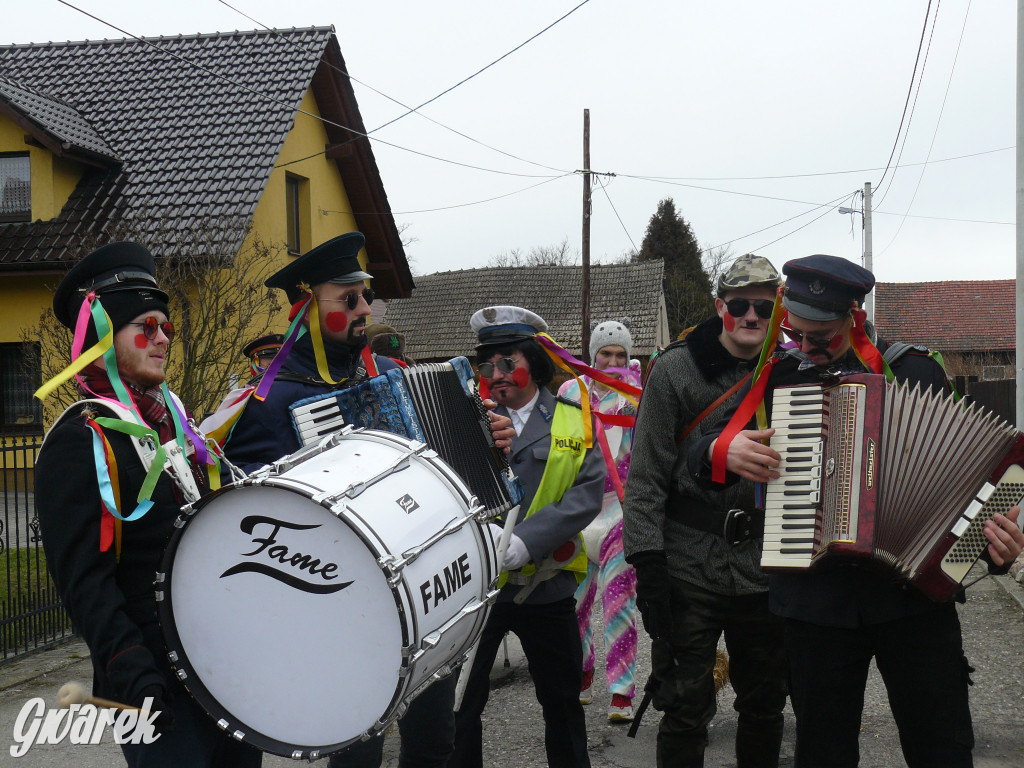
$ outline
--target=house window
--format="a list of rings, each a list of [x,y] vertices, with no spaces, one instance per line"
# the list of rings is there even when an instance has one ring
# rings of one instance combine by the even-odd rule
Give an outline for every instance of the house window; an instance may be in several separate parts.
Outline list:
[[[37,431],[42,428],[42,403],[32,396],[41,384],[40,354],[38,344],[34,345],[35,349],[27,349],[24,343],[0,344],[0,402],[2,402],[2,426],[6,429]]]
[[[308,241],[309,235],[306,229],[308,225],[308,193],[306,187],[308,181],[302,178],[289,174],[285,176],[286,192],[287,248],[289,253],[296,254],[301,254],[304,241]]]
[[[25,153],[0,153],[0,222],[18,222],[31,220],[31,179],[29,154]]]

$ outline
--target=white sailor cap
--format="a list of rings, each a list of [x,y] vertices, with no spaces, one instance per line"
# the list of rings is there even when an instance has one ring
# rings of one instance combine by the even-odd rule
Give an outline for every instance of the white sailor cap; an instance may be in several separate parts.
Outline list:
[[[487,307],[475,312],[470,320],[471,329],[478,335],[479,343],[476,348],[505,344],[535,337],[537,333],[547,331],[548,326],[544,319],[532,311],[517,306],[501,305]]]

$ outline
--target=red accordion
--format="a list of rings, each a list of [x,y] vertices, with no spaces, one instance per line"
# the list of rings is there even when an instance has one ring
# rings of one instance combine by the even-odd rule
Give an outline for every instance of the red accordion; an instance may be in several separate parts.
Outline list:
[[[945,393],[886,382],[884,376],[862,374],[839,377],[836,383],[775,388],[773,395],[771,427],[776,429],[770,445],[781,454],[780,477],[766,485],[764,542],[761,566],[766,570],[805,570],[822,561],[840,557],[870,559],[938,601],[950,598],[988,545],[982,529],[994,513],[1005,513],[1024,498],[1024,435],[997,416],[973,404],[964,405]]]

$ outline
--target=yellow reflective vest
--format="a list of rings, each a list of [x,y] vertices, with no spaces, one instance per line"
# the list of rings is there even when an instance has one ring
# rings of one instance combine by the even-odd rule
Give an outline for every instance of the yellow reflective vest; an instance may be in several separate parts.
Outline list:
[[[529,518],[533,513],[549,504],[559,501],[573,484],[580,470],[586,455],[583,415],[580,408],[558,401],[555,408],[550,429],[551,439],[549,454],[541,481],[524,518]],[[577,533],[572,540],[561,547],[539,565],[529,563],[515,572],[512,583],[525,584],[539,571],[548,577],[558,570],[565,570],[575,573],[578,582],[582,582],[587,573],[587,558],[581,534]],[[503,570],[499,579],[499,588],[509,580],[509,573]],[[570,545],[574,554],[567,561],[568,553]]]

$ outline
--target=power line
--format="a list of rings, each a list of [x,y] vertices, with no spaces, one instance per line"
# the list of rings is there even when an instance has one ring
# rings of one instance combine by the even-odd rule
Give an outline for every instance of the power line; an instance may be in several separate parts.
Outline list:
[[[613,174],[621,178],[627,178],[658,183],[687,188],[762,199],[785,202],[795,203],[805,205],[813,205],[817,206],[817,204],[811,201],[798,200],[778,197],[760,194],[721,189],[678,182],[673,182],[653,177],[649,177],[618,173]]]
[[[389,100],[407,110],[404,114],[367,132],[367,136],[374,133],[404,117],[415,112],[420,117],[433,123],[438,126],[454,133],[459,136],[486,148],[511,158],[533,165],[564,174],[566,170],[557,168],[523,158],[490,145],[476,139],[424,114],[419,111],[419,107],[414,108],[409,106],[363,81],[353,76],[348,72],[325,60],[324,64],[384,98]],[[276,35],[288,44],[301,50],[305,50],[297,43],[281,35],[277,29],[272,28],[249,15],[224,0],[217,1],[234,11],[255,24]],[[350,139],[338,146],[343,146],[357,139]],[[324,153],[322,152],[302,159],[310,159]],[[430,101],[436,100],[439,96],[444,94],[441,94]],[[555,24],[551,24],[547,29]],[[480,70],[477,74],[484,70]],[[464,82],[471,78],[467,78]],[[497,61],[491,63],[497,63]]]
[[[819,208],[826,207],[830,210],[835,207],[838,202],[852,198],[851,193],[843,193],[845,194],[828,202],[814,205],[814,207],[788,218],[749,233],[715,245],[702,250],[701,253],[707,253],[716,248],[722,248],[744,239],[779,226],[809,214]],[[792,231],[794,232],[799,231],[802,227]]]
[[[755,251],[762,250],[794,234],[819,220],[819,219],[832,212],[830,207],[810,221],[770,242],[764,244],[753,250]]]
[[[925,164],[922,168],[911,199],[896,231],[889,243],[883,248],[879,255],[884,254],[898,237],[913,205],[922,182],[924,174],[927,168],[927,159],[933,148],[944,111],[965,31],[971,5],[969,0],[955,54],[942,103],[928,151]]]
[[[936,12],[933,16],[931,29],[920,76],[918,80],[910,115],[907,122],[907,127],[903,134],[903,138],[896,161],[896,169],[900,168],[900,162],[908,139],[913,117],[916,112],[916,105],[919,97],[933,37],[941,4],[941,0],[936,5]],[[896,176],[895,168],[887,186],[878,202],[879,207],[882,203],[894,184]]]
[[[899,141],[907,111],[917,74],[917,67],[920,60],[920,56],[924,41],[924,37],[928,27],[928,19],[930,14],[931,4],[931,0],[929,0],[923,25],[911,80],[900,123],[895,141],[884,171],[875,188],[880,187],[885,178],[894,157]]]
[[[595,179],[601,187],[616,217],[623,229],[633,248],[634,254],[638,253],[640,249],[638,249],[609,195],[607,190],[607,186],[599,176],[604,174],[595,175]]]
[[[419,156],[458,166],[497,174],[527,178],[558,178],[558,176],[546,176],[538,174],[526,174],[487,168],[440,157],[406,147],[374,137],[318,115],[307,112],[277,98],[220,74],[186,57],[161,47],[150,40],[131,33],[64,0],[57,1],[97,21],[110,27],[135,40],[151,47],[162,53],[223,81],[235,87],[304,115],[355,134],[357,138],[365,138]],[[274,166],[278,168],[322,155],[323,151],[307,157]]]
[[[575,175],[574,173],[567,173],[560,176],[549,178],[537,183],[515,191],[489,198],[466,203],[455,204],[446,206],[417,210],[390,212],[392,215],[408,215],[422,213],[443,211],[473,206],[509,197],[541,186],[560,179]],[[388,212],[376,211],[361,212],[320,209],[324,213],[344,213],[354,215],[388,215]]]
[[[882,170],[881,167],[795,174],[751,176],[729,177],[690,177],[684,176],[678,177],[656,176],[648,174],[636,175],[637,178],[662,181],[741,181],[764,180],[777,180],[868,173]],[[1011,146],[935,160],[898,165],[897,168],[907,168],[927,164],[933,164],[971,158],[1015,149],[1015,144]]]

